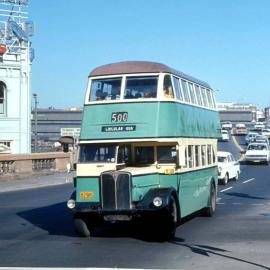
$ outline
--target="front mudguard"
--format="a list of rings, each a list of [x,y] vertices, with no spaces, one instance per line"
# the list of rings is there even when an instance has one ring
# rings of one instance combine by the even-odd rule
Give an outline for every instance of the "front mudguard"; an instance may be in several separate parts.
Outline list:
[[[142,200],[137,205],[137,209],[140,210],[150,210],[150,211],[167,213],[170,207],[171,199],[172,195],[175,199],[177,207],[177,220],[179,224],[180,222],[180,216],[181,218],[179,199],[176,190],[173,188],[156,188],[154,189],[150,189],[145,195]],[[162,200],[162,205],[159,207],[154,206],[153,201],[155,197],[160,197]]]

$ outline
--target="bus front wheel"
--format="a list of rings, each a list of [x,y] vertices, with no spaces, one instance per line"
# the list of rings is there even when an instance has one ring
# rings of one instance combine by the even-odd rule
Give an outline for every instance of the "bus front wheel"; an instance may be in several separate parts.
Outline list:
[[[170,200],[169,206],[168,207],[168,211],[166,217],[161,219],[162,220],[159,229],[159,234],[158,234],[161,241],[166,241],[174,238],[176,230],[177,224],[177,206],[176,201],[173,195],[171,195]]]
[[[75,230],[78,235],[82,237],[89,237],[90,235],[91,234],[89,229],[85,220],[81,218],[75,218],[74,221]]]

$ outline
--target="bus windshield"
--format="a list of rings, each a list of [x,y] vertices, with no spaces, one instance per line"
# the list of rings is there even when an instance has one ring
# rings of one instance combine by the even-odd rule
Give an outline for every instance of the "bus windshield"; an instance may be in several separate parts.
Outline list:
[[[102,162],[111,163],[115,162],[116,149],[116,145],[101,145],[93,144],[89,145],[87,144],[84,144],[80,145],[80,162],[85,163],[98,162]]]

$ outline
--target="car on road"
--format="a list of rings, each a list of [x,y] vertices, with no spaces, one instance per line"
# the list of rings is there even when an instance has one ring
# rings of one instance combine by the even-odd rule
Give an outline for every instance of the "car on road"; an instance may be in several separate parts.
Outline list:
[[[228,121],[229,122],[222,122],[221,125],[222,129],[227,129],[231,130],[233,126],[232,127],[232,123]]]
[[[258,134],[257,132],[250,132],[245,136],[245,140],[247,145],[252,142],[253,142],[255,138]]]
[[[264,129],[261,131],[261,135],[266,136],[269,138],[270,138],[270,129]]]
[[[238,180],[240,175],[241,169],[240,171],[240,166],[239,162],[235,160],[234,156],[229,152],[222,151],[218,151],[217,153],[218,161],[218,176],[219,182],[220,182],[224,185],[226,185],[230,179],[233,179]]]
[[[247,134],[247,130],[246,125],[242,123],[239,123],[235,125],[235,131],[234,131],[236,135],[243,135]]]
[[[257,122],[254,126],[255,129],[257,129],[261,130],[265,128],[265,127],[264,123]]]
[[[246,162],[259,162],[268,164],[268,163],[270,159],[270,153],[269,144],[265,143],[254,142],[249,144],[245,153],[245,156]]]
[[[221,130],[221,139],[219,140],[224,141],[229,141],[229,134],[227,130]]]
[[[269,144],[269,141],[267,136],[261,135],[256,135],[253,141],[254,142],[266,143]]]

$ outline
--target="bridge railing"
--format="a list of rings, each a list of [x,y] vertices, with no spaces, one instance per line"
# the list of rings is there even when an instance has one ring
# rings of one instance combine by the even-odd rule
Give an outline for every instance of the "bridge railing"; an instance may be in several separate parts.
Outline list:
[[[0,176],[10,174],[29,174],[41,171],[51,171],[60,172],[67,171],[67,166],[71,161],[72,157],[72,153],[56,152],[52,152],[48,153],[23,154],[0,154]]]

